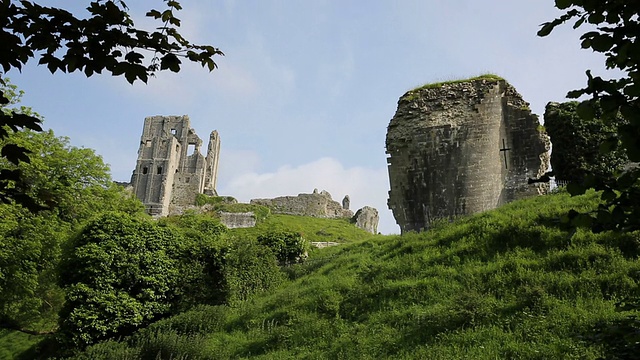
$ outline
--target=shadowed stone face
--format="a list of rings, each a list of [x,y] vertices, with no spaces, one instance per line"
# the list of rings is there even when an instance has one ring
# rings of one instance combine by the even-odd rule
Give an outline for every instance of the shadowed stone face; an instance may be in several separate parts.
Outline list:
[[[507,202],[520,198],[546,192],[546,184],[528,185],[528,177],[536,178],[545,173],[548,167],[549,139],[542,131],[536,115],[531,114],[528,106],[514,88],[503,80],[476,79],[413,90],[400,97],[397,112],[388,127],[386,143],[391,188],[388,203],[402,232],[426,230],[432,220],[474,213],[495,208]]]

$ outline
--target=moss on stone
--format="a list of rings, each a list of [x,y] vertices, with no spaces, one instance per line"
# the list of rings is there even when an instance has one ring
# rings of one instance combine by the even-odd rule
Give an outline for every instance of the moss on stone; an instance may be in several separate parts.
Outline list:
[[[479,80],[483,80],[498,81],[505,79],[495,74],[486,73],[479,76],[465,79],[460,79],[441,82],[426,84],[408,91],[405,97],[409,101],[414,99],[416,94],[419,90],[437,88],[447,85],[468,82]]]

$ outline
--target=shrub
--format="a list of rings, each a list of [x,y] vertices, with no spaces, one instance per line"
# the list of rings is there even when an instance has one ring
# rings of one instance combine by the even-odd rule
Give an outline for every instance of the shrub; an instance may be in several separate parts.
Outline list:
[[[613,139],[613,143],[617,145],[616,129],[614,125],[606,123],[597,116],[590,120],[583,119],[578,114],[578,102],[574,101],[563,103],[549,103],[546,107],[544,116],[546,129],[553,144],[553,151],[551,155],[551,165],[557,179],[571,181],[582,181],[587,174],[592,174],[601,179],[610,179],[614,173],[621,170],[628,161],[627,157],[623,151],[615,150],[605,154],[601,153],[600,147]],[[598,105],[595,112],[602,113]]]
[[[308,257],[309,242],[304,239],[301,234],[296,232],[281,231],[279,232],[272,232],[258,236],[257,240],[259,244],[269,247],[274,253],[280,264],[284,266],[302,262]]]
[[[233,204],[238,202],[234,197],[228,196],[210,196],[203,194],[197,194],[195,202],[197,206],[202,206],[206,204],[210,204],[214,205],[221,204]]]
[[[60,331],[73,346],[83,347],[99,340],[131,333],[137,328],[146,325],[160,316],[169,313],[178,294],[181,277],[178,258],[181,239],[175,231],[165,227],[160,227],[148,220],[143,220],[119,213],[108,213],[88,224],[71,242],[71,247],[61,262],[61,285],[66,291],[66,302],[60,314]]]
[[[271,249],[260,245],[253,241],[241,240],[234,241],[224,256],[223,275],[224,282],[223,286],[226,302],[231,303],[248,299],[251,295],[269,290],[278,285],[283,279],[277,260]]]

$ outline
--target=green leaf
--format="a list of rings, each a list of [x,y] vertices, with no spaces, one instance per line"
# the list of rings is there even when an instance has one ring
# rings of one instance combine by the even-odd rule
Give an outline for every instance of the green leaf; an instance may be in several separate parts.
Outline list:
[[[548,22],[546,23],[541,24],[541,29],[537,32],[537,36],[544,37],[549,35],[555,27],[557,25],[551,22]]]
[[[626,95],[630,97],[640,97],[640,83],[635,83],[633,84],[625,87],[623,90],[624,95]]]
[[[154,17],[152,18],[157,19],[161,17],[162,15],[159,11],[155,10],[149,10],[151,11],[147,12],[145,16],[150,17]]]
[[[634,172],[630,171],[629,171],[627,172],[626,172],[621,176],[617,179],[617,183],[618,187],[622,190],[627,189],[634,185],[638,179],[638,174]]]
[[[168,69],[174,72],[178,72],[180,70],[180,66],[181,62],[175,54],[169,53],[162,57],[161,62],[161,70],[166,69]]]
[[[607,154],[611,152],[617,148],[618,143],[618,139],[616,138],[609,138],[600,144],[598,149],[600,154]]]
[[[161,19],[164,23],[165,22],[169,21],[169,19],[173,18],[173,14],[171,10],[165,10],[162,14]]]
[[[587,214],[583,214],[581,213],[579,214],[573,218],[572,223],[574,226],[579,227],[589,228],[592,226],[593,222],[594,219],[590,216]]]
[[[17,165],[21,162],[29,163],[30,159],[28,155],[31,151],[21,146],[14,144],[5,144],[0,151],[0,155],[5,158],[13,164]]]
[[[213,60],[209,58],[205,60],[208,67],[209,71],[213,71],[217,66]]]
[[[569,91],[566,96],[568,98],[572,99],[576,99],[580,97],[585,94],[585,91],[583,90],[572,90],[574,91]]]
[[[562,10],[567,8],[573,5],[573,0],[557,0],[555,1],[555,5],[558,9]]]
[[[609,189],[602,192],[601,197],[602,200],[608,202],[615,200],[617,198],[617,194],[613,191]]]
[[[177,10],[181,10],[182,8],[178,1],[168,1],[167,4],[167,6],[175,8]]]
[[[137,78],[137,74],[134,72],[130,71],[126,71],[124,74],[127,81],[131,84],[135,83],[134,82]]]
[[[143,55],[137,52],[133,51],[131,51],[125,55],[125,60],[126,60],[131,63],[137,64],[141,64],[144,57]]]
[[[573,28],[573,29],[577,29],[579,27],[585,22],[586,18],[586,17],[582,16],[584,17],[582,17],[574,23]]]
[[[576,182],[571,182],[566,186],[567,190],[572,196],[581,195],[585,193],[587,189],[580,184]]]
[[[577,106],[576,111],[580,118],[584,120],[591,120],[595,118],[596,114],[596,110],[592,103],[591,104],[591,100],[587,100],[582,102]]]
[[[602,35],[601,33],[601,35],[593,37],[590,44],[592,49],[598,52],[605,52],[611,49],[611,48],[614,44],[614,39],[611,37],[607,35]]]
[[[592,13],[589,17],[588,19],[589,23],[594,24],[599,24],[605,21],[605,16],[601,13]]]

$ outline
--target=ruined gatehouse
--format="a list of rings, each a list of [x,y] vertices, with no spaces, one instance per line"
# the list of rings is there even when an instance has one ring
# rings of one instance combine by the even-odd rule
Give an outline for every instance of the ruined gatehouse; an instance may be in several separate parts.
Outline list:
[[[489,210],[516,199],[544,193],[549,189],[547,184],[528,184],[528,178],[537,178],[545,173],[549,165],[549,139],[540,125],[537,116],[531,113],[528,105],[510,84],[496,76],[483,76],[471,80],[428,85],[408,92],[399,99],[397,111],[388,127],[386,142],[390,187],[388,204],[402,232],[427,230],[432,221]]]
[[[194,205],[197,194],[217,195],[216,186],[220,145],[219,135],[215,130],[210,133],[208,148],[206,157],[201,154],[202,141],[191,127],[189,117],[185,116],[155,116],[145,118],[136,167],[132,174],[131,184],[134,194],[143,202],[148,213],[155,216],[165,216],[169,214],[180,213],[183,208]]]

